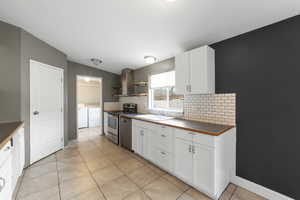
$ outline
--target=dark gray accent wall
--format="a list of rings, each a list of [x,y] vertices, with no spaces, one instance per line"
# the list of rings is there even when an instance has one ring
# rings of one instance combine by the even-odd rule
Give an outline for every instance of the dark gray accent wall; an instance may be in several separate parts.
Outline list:
[[[148,77],[151,75],[165,72],[169,71],[174,70],[175,66],[175,59],[173,58],[171,58],[166,60],[146,66],[145,67],[134,70],[134,80],[137,81],[148,81]]]
[[[77,94],[76,93],[76,77],[77,75],[97,77],[102,78],[102,88],[103,102],[108,101],[117,101],[118,99],[113,97],[113,92],[114,92],[112,88],[114,86],[119,86],[120,84],[120,75],[115,74],[108,72],[95,68],[72,62],[68,62],[68,93],[69,101],[68,99],[69,113],[68,119],[69,121],[69,139],[76,139],[77,135],[77,128],[76,109],[77,111],[76,98]]]
[[[20,120],[21,116],[21,104],[20,85],[21,87],[20,78],[20,30],[19,28],[6,23],[0,21],[0,121],[13,121]]]
[[[300,16],[298,16],[212,45],[216,52],[216,92],[222,93],[237,92],[237,175],[241,177],[291,197],[296,199],[300,199],[299,181],[300,177],[300,136],[299,132],[300,92]]]
[[[64,126],[65,144],[67,144],[68,140],[68,97],[66,92],[68,88],[67,73],[67,58],[65,54],[58,50],[54,48],[27,32],[21,29],[21,99],[22,97],[21,114],[22,118],[21,119],[25,121],[25,146],[26,162],[26,166],[28,166],[30,162],[30,81],[29,79],[30,59],[47,64],[64,69],[64,89],[65,93],[64,98]]]

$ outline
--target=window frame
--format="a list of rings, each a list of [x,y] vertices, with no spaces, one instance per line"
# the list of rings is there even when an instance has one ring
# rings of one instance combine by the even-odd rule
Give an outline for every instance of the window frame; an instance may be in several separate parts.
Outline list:
[[[173,86],[159,87],[151,88],[151,76],[160,74],[174,71],[176,70],[170,70],[172,71],[168,71],[155,74],[150,74],[148,77],[148,83],[149,81],[148,88],[148,108],[149,110],[158,111],[168,112],[177,113],[183,113],[183,106],[181,110],[177,109],[174,109],[170,108],[170,90],[173,88],[175,88],[175,85]],[[166,97],[168,104],[168,108],[156,108],[153,106],[154,100],[153,94],[155,89],[160,89],[158,88],[163,88],[167,89],[167,97]]]

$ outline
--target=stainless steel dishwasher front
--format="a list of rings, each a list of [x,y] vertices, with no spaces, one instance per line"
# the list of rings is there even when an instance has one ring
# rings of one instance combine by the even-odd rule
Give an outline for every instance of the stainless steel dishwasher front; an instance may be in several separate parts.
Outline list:
[[[120,140],[121,146],[131,151],[132,151],[132,120],[129,118],[125,118],[127,117],[120,116],[119,129]]]

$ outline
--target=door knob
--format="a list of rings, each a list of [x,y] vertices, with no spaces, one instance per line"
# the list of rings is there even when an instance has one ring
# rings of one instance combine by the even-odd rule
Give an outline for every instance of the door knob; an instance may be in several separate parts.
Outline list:
[[[38,111],[34,111],[33,114],[34,115],[38,115],[40,113]]]

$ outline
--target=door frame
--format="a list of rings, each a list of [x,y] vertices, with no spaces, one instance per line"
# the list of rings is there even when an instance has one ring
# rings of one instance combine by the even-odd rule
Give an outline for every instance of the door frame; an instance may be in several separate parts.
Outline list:
[[[78,81],[80,77],[88,77],[94,79],[98,79],[100,82],[100,101],[101,108],[100,106],[101,112],[100,110],[101,116],[101,122],[102,136],[104,132],[103,128],[104,122],[104,114],[103,110],[104,106],[103,97],[103,79],[102,77],[86,75],[82,75],[78,74],[77,76],[76,74],[76,84],[75,82],[76,90],[75,96],[76,102],[76,106],[75,110],[76,116],[76,141],[78,137],[78,94]]]
[[[32,119],[31,110],[32,112],[31,103],[31,80],[32,76],[31,69],[32,66],[31,63],[34,63],[42,65],[44,67],[54,70],[60,71],[62,74],[62,85],[61,103],[62,109],[61,116],[62,114],[61,121],[62,126],[60,132],[60,134],[63,141],[62,140],[62,144],[61,149],[64,148],[65,139],[64,130],[65,125],[64,122],[65,110],[64,112],[65,107],[64,102],[64,96],[65,92],[64,87],[64,70],[63,68],[54,66],[44,63],[31,59],[29,61],[29,102],[29,132],[31,133],[32,131]],[[29,143],[30,155],[30,164],[32,164],[33,163],[31,153],[31,134],[30,134],[29,138],[30,144]],[[38,161],[33,161],[36,162]]]

